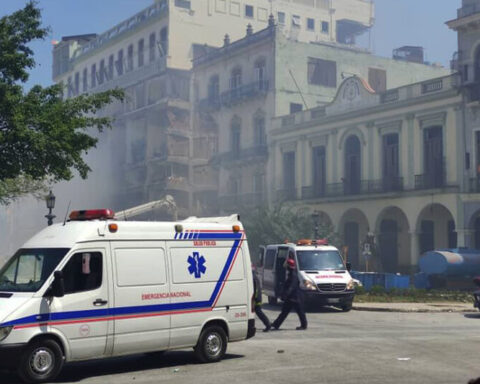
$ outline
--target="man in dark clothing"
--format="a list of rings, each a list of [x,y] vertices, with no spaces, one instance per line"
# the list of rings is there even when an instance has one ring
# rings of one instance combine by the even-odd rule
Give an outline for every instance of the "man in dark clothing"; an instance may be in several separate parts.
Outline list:
[[[283,288],[282,296],[283,304],[281,313],[276,320],[271,324],[274,329],[279,329],[281,325],[288,315],[293,307],[295,308],[300,320],[300,326],[295,329],[299,330],[303,330],[307,329],[307,321],[304,308],[304,295],[299,286],[299,281],[294,258],[288,258],[286,263],[288,270],[288,275]]]
[[[264,332],[268,332],[271,328],[271,324],[269,319],[268,318],[264,313],[262,310],[262,289],[260,281],[257,276],[255,269],[252,270],[253,275],[254,291],[255,297],[254,295],[255,303],[255,313],[264,324],[265,326]]]

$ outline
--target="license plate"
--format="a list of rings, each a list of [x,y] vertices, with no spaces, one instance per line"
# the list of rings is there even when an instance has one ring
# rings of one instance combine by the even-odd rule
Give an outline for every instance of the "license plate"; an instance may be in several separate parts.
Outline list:
[[[338,298],[330,298],[326,301],[329,303],[339,303],[340,301],[340,299]]]

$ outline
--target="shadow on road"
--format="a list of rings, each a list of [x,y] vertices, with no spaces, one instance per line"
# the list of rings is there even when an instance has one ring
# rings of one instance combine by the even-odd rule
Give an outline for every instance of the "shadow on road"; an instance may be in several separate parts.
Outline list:
[[[319,313],[332,314],[342,312],[342,310],[334,307],[320,307],[313,304],[307,304],[306,307],[306,312],[309,313]],[[268,304],[264,304],[262,305],[262,309],[271,311],[276,312],[280,312],[282,307],[281,301],[279,304],[275,305]]]
[[[166,368],[175,368],[199,363],[192,351],[174,351],[163,354],[146,354],[123,357],[98,360],[68,364],[63,368],[62,372],[55,382],[62,383],[78,382],[93,377],[98,377],[126,373],[131,373],[133,376],[137,372]],[[15,374],[5,371],[0,371],[0,383],[5,384],[19,384],[20,382]],[[244,357],[243,355],[231,354],[226,353],[224,360],[236,359]]]
[[[480,319],[480,313],[468,313],[463,315],[465,316],[463,317],[470,319]]]

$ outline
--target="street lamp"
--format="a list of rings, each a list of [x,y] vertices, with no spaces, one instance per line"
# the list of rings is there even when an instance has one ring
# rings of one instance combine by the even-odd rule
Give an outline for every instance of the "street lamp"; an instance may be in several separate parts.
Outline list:
[[[49,212],[45,217],[48,221],[48,226],[52,225],[53,223],[53,219],[57,216],[53,215],[52,216],[52,211],[55,206],[55,200],[56,198],[54,194],[53,194],[51,190],[48,195],[45,198],[47,208],[49,211]]]
[[[318,239],[319,236],[318,231],[319,219],[320,215],[318,211],[314,211],[311,215],[314,225],[314,239]]]

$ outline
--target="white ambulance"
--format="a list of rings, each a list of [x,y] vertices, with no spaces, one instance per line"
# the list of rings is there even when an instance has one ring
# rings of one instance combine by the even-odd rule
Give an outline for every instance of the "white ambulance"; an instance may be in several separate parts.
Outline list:
[[[25,382],[43,382],[52,380],[62,370],[63,363],[131,354],[193,347],[196,355],[202,362],[214,362],[220,360],[226,352],[227,343],[247,339],[255,335],[251,262],[244,230],[236,214],[230,217],[203,219],[192,218],[178,222],[148,222],[118,221],[111,210],[73,211],[68,222],[48,227],[29,240],[0,270],[0,366],[15,368]]]
[[[262,248],[260,256],[260,274],[262,278],[263,291],[267,295],[269,304],[275,304],[281,295],[286,275],[285,261],[289,257],[295,258],[301,288],[305,294],[307,301],[312,301],[321,306],[327,305],[338,307],[345,311],[351,311],[354,295],[354,281],[349,273],[350,264],[344,262],[337,248],[328,244],[328,240],[313,240],[305,239],[294,243],[271,245]]]

